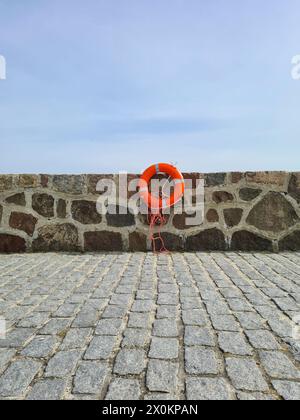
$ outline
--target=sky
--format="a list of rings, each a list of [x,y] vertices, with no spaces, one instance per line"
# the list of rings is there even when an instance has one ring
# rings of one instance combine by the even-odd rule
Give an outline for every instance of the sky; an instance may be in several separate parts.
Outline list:
[[[300,80],[292,79],[292,57],[300,54],[300,0],[50,0],[0,0],[0,55],[5,56],[7,80],[0,80],[0,173],[100,173],[124,171],[140,173],[153,162],[175,163],[182,171],[214,172],[247,170],[300,170]]]

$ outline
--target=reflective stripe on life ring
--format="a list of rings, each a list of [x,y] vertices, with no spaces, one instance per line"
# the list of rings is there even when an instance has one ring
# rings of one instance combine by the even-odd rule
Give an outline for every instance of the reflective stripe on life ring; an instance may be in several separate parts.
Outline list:
[[[155,164],[146,169],[140,178],[139,185],[139,192],[140,196],[149,208],[158,210],[171,207],[175,205],[183,196],[185,187],[184,183],[184,179],[181,173],[177,168],[172,165],[164,163],[158,163],[160,164]],[[152,196],[149,190],[148,186],[153,176],[159,173],[165,173],[173,180],[174,184],[174,193],[170,197],[166,198],[156,197]]]

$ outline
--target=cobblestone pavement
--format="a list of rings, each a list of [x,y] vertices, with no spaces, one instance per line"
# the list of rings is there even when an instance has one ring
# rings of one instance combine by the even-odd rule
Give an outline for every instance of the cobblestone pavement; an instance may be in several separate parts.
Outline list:
[[[300,314],[300,253],[277,254],[199,253],[162,255],[121,253],[91,255],[37,254],[0,256],[0,314],[6,321],[8,331],[5,339],[0,339],[0,399],[8,399],[213,399],[246,399],[251,400],[300,399],[300,340],[300,334],[295,325]]]

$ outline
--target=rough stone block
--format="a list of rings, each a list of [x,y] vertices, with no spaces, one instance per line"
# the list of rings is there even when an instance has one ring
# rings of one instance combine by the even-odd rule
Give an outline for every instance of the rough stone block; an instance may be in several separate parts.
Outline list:
[[[12,190],[13,188],[13,177],[10,175],[0,175],[0,191],[5,191]]]
[[[75,375],[73,393],[76,394],[99,394],[104,390],[105,382],[109,372],[107,364],[103,362],[84,361],[80,363]]]
[[[224,217],[226,225],[230,228],[238,225],[240,222],[242,218],[243,213],[243,209],[237,208],[232,208],[230,209],[224,209]]]
[[[71,224],[67,223],[65,224],[45,225],[38,229],[38,237],[33,242],[32,247],[33,251],[44,252],[59,251],[63,251],[70,252],[79,250],[78,245],[78,232],[76,227]]]
[[[9,223],[9,224],[11,228],[21,230],[25,232],[30,236],[32,236],[34,232],[36,224],[38,220],[33,216],[29,214],[22,213],[16,212],[12,212],[10,216]]]
[[[228,375],[236,389],[244,390],[249,391],[268,391],[269,388],[262,374],[254,360],[238,358],[226,358],[226,367]]]
[[[19,193],[15,194],[6,198],[5,202],[11,204],[13,204],[21,206],[25,206],[26,204],[25,193]]]
[[[225,237],[222,231],[215,228],[211,229],[205,230],[196,235],[190,236],[186,239],[186,245],[185,247],[187,251],[218,251],[216,250],[222,251],[226,250],[226,246]]]
[[[208,401],[225,401],[234,399],[234,391],[230,385],[225,379],[221,378],[188,378],[186,381],[186,386],[187,400]]]
[[[30,360],[18,360],[13,362],[0,378],[0,396],[5,397],[19,397],[23,395],[34,378],[42,366],[42,363],[36,361]]]
[[[121,234],[117,232],[103,231],[96,231],[94,232],[86,232],[84,235],[84,247],[85,251],[123,251],[123,243]]]
[[[287,229],[295,225],[299,220],[295,210],[292,206],[281,193],[274,192],[270,192],[258,203],[254,207],[250,212],[246,220],[248,224],[253,226],[260,230],[277,233]]]
[[[37,194],[39,193],[32,195],[32,207],[37,213],[46,218],[50,218],[54,217],[54,199],[51,195],[47,194]]]
[[[115,363],[113,371],[117,374],[121,375],[134,374],[140,374],[144,370],[145,366],[146,357],[144,351],[139,349],[122,349],[118,354]]]
[[[16,253],[25,252],[26,250],[26,243],[24,239],[18,236],[7,234],[0,233],[0,253]]]
[[[215,191],[214,193],[213,191],[212,197],[213,201],[218,204],[223,203],[231,202],[235,199],[234,198],[233,194],[227,191]]]
[[[85,192],[85,179],[83,175],[54,175],[53,178],[53,186],[54,190],[59,192],[71,194],[75,195],[82,194]]]
[[[200,347],[187,347],[185,350],[185,369],[187,373],[192,374],[202,375],[213,374],[215,375],[221,372],[221,366],[220,362],[217,358],[216,354],[213,350]]]
[[[39,178],[37,175],[25,174],[20,174],[18,178],[18,186],[21,188],[35,188],[38,186],[39,182]]]
[[[273,246],[272,241],[253,233],[245,230],[243,230],[234,233],[232,237],[231,244],[231,250],[234,251],[273,251]]]
[[[178,364],[170,361],[156,360],[150,360],[148,366],[146,378],[146,384],[147,388],[151,391],[164,392],[175,392],[177,385]]]
[[[141,390],[140,385],[138,380],[133,379],[129,379],[115,378],[110,384],[107,395],[106,394],[105,400],[114,400],[129,401],[138,400],[141,394]]]
[[[83,200],[75,200],[77,201],[73,201],[71,207],[71,211],[73,219],[81,223],[86,225],[91,224],[97,224],[101,223],[102,219],[102,215],[98,213],[96,205],[96,202],[89,201]]]

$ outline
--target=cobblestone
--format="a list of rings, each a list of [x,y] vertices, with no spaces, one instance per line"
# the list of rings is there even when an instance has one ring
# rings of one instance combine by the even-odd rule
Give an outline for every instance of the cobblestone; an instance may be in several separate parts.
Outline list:
[[[0,339],[0,399],[60,399],[155,400],[171,399],[208,400],[300,400],[300,373],[299,340],[295,321],[300,314],[300,253],[267,254],[245,253],[200,253],[158,255],[138,253],[102,254],[50,254],[0,255],[0,318],[6,320],[6,337]]]
[[[187,400],[217,400],[221,401],[233,399],[234,395],[234,390],[226,380],[222,378],[188,378],[186,382],[187,396]]]

